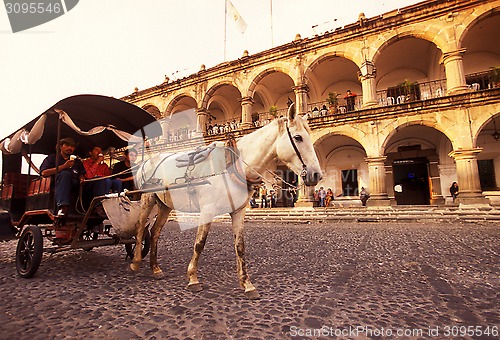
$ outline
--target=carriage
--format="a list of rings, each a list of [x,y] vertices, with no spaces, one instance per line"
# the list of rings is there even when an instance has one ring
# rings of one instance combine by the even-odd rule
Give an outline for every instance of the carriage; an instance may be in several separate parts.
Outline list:
[[[55,253],[78,248],[88,250],[94,247],[125,243],[127,253],[132,259],[131,270],[136,271],[151,246],[150,265],[155,279],[164,275],[158,264],[157,253],[158,238],[172,210],[199,213],[197,224],[198,230],[193,249],[193,255],[188,266],[189,289],[195,291],[202,289],[197,276],[198,261],[205,244],[210,226],[216,214],[230,213],[233,228],[238,277],[247,297],[255,299],[259,296],[248,275],[244,253],[244,226],[245,208],[254,190],[253,183],[259,183],[280,162],[301,177],[304,186],[314,186],[322,179],[322,172],[312,142],[306,116],[295,114],[294,104],[289,105],[287,117],[280,117],[269,124],[243,136],[237,141],[229,136],[226,142],[219,141],[195,150],[182,153],[160,152],[151,153],[146,157],[148,146],[147,137],[161,136],[161,126],[153,117],[138,107],[116,99],[99,96],[81,95],[62,100],[17,132],[0,142],[3,153],[3,184],[1,203],[7,210],[0,214],[0,240],[18,239],[16,254],[16,269],[21,277],[29,278],[35,274],[40,264],[43,252]],[[107,148],[112,155],[111,146],[125,146],[131,142],[140,144],[142,159],[134,176],[135,182],[141,189],[118,195],[105,195],[92,198],[85,213],[74,211],[61,220],[55,212],[54,194],[48,178],[21,174],[21,157],[39,153],[43,154],[54,153],[54,147],[62,136],[82,140],[80,151],[89,150],[91,143]],[[127,208],[138,212],[135,216],[119,222],[106,211],[113,222],[111,226],[93,209],[100,202],[104,207],[113,200],[125,198],[131,194],[141,194],[141,199],[132,204],[129,199]],[[134,228],[130,233],[117,233],[124,223]],[[153,224],[151,216],[156,207],[157,213]],[[259,148],[254,147],[254,140],[259,140]]]
[[[43,253],[57,253],[73,249],[89,250],[95,247],[123,244],[129,257],[133,257],[136,241],[134,235],[119,236],[108,219],[97,213],[95,207],[101,201],[106,200],[108,196],[100,196],[86,201],[81,195],[75,194],[69,212],[64,219],[58,217],[54,197],[54,187],[50,177],[41,177],[33,161],[34,155],[42,156],[56,153],[55,146],[61,138],[71,137],[79,142],[79,146],[75,151],[76,156],[85,157],[92,144],[101,146],[109,160],[132,141],[145,145],[146,138],[161,136],[161,126],[149,113],[136,106],[114,98],[96,95],[78,95],[61,100],[39,116],[14,133],[0,141],[0,147],[3,153],[0,223],[0,241],[17,240],[16,259],[16,268],[19,275],[24,278],[30,278],[36,273],[40,265]],[[142,239],[143,257],[149,252],[150,235],[146,233]],[[28,169],[22,173],[23,162]]]

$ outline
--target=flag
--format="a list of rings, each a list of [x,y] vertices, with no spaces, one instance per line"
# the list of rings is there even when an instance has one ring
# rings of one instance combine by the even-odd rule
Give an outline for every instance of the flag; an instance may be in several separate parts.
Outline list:
[[[227,8],[227,14],[228,14],[231,21],[233,21],[236,26],[237,30],[242,34],[244,33],[247,27],[246,23],[239,13],[230,0],[226,0]]]

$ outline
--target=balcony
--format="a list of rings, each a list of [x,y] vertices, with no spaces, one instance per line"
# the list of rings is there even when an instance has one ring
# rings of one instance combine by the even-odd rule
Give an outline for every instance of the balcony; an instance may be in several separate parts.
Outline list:
[[[378,107],[368,109],[363,109],[362,95],[358,95],[354,98],[354,102],[348,103],[345,98],[339,98],[336,110],[329,109],[327,101],[313,102],[307,105],[309,118],[312,126],[318,127],[327,122],[343,121],[363,118],[361,116],[381,115],[394,114],[395,109],[406,115],[404,108],[383,109],[409,103],[413,109],[425,101],[432,100],[431,104],[437,99],[446,97],[446,79],[426,82],[412,83],[406,82],[396,86],[376,91]],[[214,141],[229,132],[241,133],[241,118],[233,118],[222,121],[212,121],[206,125],[206,137],[210,136]],[[495,81],[490,70],[466,75],[466,82],[471,92],[483,91],[500,87],[500,83]],[[275,117],[268,112],[257,112],[252,115],[253,128],[258,128],[267,124]],[[200,136],[190,131],[173,131],[167,140],[171,142],[186,141]],[[287,116],[287,108],[282,108],[277,110],[276,117]]]

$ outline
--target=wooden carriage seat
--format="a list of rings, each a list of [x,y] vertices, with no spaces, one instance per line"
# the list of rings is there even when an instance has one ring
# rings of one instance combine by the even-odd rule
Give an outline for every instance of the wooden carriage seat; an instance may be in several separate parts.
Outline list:
[[[12,198],[16,199],[17,198],[25,198],[27,193],[28,181],[28,174],[12,173],[5,173],[3,181],[4,181],[4,185],[12,185]]]
[[[12,198],[13,192],[13,185],[11,184],[4,184],[2,188],[1,194],[1,198],[0,203],[2,208],[8,210],[10,209],[10,203]]]
[[[51,191],[51,177],[39,177],[32,180],[29,185],[28,190],[27,200],[26,207],[27,210],[46,209],[52,208],[51,204],[52,202],[53,193]]]
[[[28,175],[19,173],[5,173],[3,177],[3,185],[4,189],[2,191],[2,207],[10,212],[13,216],[14,220],[17,220],[23,214],[25,209],[28,186]]]

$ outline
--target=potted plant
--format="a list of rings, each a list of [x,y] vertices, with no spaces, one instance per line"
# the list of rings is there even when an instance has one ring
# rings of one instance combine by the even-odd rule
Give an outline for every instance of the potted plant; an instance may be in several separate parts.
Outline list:
[[[419,99],[420,95],[419,90],[419,86],[418,82],[412,82],[407,79],[402,83],[398,85],[400,86],[401,94],[405,96],[406,97],[406,101],[414,101]]]
[[[269,108],[269,113],[273,119],[277,117],[278,110],[277,106],[273,105]]]
[[[490,67],[489,76],[489,82],[492,88],[499,87],[500,87],[500,67]]]
[[[329,106],[329,110],[330,114],[332,114],[337,113],[338,109],[338,98],[339,94],[335,92],[330,92],[328,93],[327,102]]]

